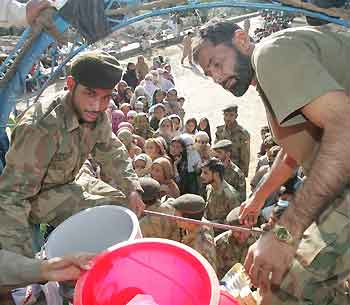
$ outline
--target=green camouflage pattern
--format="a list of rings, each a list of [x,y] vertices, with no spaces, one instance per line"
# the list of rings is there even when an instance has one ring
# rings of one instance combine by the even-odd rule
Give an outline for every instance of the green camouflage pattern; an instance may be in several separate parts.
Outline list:
[[[215,271],[217,270],[215,242],[214,237],[214,230],[210,227],[205,225],[201,225],[191,232],[182,236],[181,242],[186,245],[192,248],[201,254],[211,265]],[[202,221],[208,221],[203,218]]]
[[[125,204],[126,196],[135,189],[141,189],[126,150],[122,143],[113,134],[106,114],[101,115],[95,124],[80,124],[73,110],[69,94],[61,93],[56,98],[48,99],[35,104],[22,115],[12,135],[10,149],[6,156],[7,165],[0,179],[0,244],[3,249],[25,255],[31,255],[31,223],[48,223],[56,225],[73,214],[85,208],[103,204]],[[106,182],[100,187],[96,184],[92,194],[85,191],[86,187],[77,183],[75,178],[89,154],[101,167],[101,178]]]
[[[147,215],[142,217],[139,222],[143,238],[144,237],[148,237],[161,238],[173,240],[180,242],[181,239],[179,231],[175,221],[170,221],[163,217],[159,217]],[[169,205],[167,201],[163,202],[158,199],[153,205],[147,206],[147,210],[158,212],[170,215],[175,215],[175,209],[170,205]]]
[[[232,154],[231,158],[234,163],[240,168],[246,177],[248,176],[250,159],[250,135],[248,131],[238,124],[233,128],[228,128],[224,125],[218,126],[215,135],[215,143],[221,140],[226,139],[232,141]]]
[[[220,190],[215,191],[211,185],[207,185],[207,207],[205,213],[205,218],[212,222],[225,223],[226,217],[231,210],[239,206],[241,202],[239,193],[229,184],[224,180],[223,181]]]
[[[279,304],[326,305],[341,305],[350,304],[350,300],[348,291],[344,286],[345,280],[349,278],[350,272],[350,191],[347,189],[332,203],[326,211],[321,214],[316,223],[314,223],[305,231],[304,236],[300,244],[295,258],[290,269],[283,279],[280,289],[274,292],[271,298],[270,305]]]
[[[235,164],[231,161],[230,161],[228,166],[226,168],[225,166],[224,179],[225,181],[232,186],[239,192],[240,196],[240,201],[242,202],[246,200],[246,183],[245,176],[241,169]]]
[[[216,250],[217,260],[217,274],[219,279],[222,279],[227,272],[237,263],[243,264],[249,248],[256,240],[254,237],[249,237],[243,245],[237,242],[232,233],[232,231],[226,231],[215,237]]]

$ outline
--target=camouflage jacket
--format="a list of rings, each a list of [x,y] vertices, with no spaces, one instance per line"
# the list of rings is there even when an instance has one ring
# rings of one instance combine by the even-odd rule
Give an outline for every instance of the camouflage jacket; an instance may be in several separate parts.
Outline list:
[[[181,238],[179,232],[176,222],[168,220],[162,217],[157,217],[147,215],[143,217],[139,221],[142,234],[143,237],[149,237],[169,239],[174,240],[180,242]],[[168,201],[162,202],[159,200],[152,205],[147,207],[147,210],[164,213],[164,214],[175,215],[175,209],[166,202]]]
[[[239,244],[232,235],[232,231],[226,231],[218,235],[215,239],[217,259],[217,274],[219,279],[222,279],[223,277],[230,269],[234,264],[239,263],[243,264],[249,248],[256,240],[254,237],[249,237],[244,244]]]
[[[31,254],[25,246],[31,239],[28,218],[31,208],[30,199],[39,196],[42,190],[47,190],[62,185],[72,183],[89,154],[101,165],[101,175],[111,186],[116,186],[126,194],[136,189],[141,189],[127,152],[124,146],[111,131],[111,125],[105,113],[99,117],[95,124],[80,124],[71,104],[70,95],[66,93],[58,96],[54,99],[49,99],[36,103],[22,115],[12,135],[11,146],[6,156],[7,164],[0,179],[0,242],[4,249],[20,253]],[[20,250],[17,245],[24,244]]]
[[[223,181],[220,190],[215,191],[211,185],[207,185],[207,207],[205,213],[205,218],[213,222],[224,223],[229,212],[240,205],[240,197],[238,192],[230,185],[224,180]]]
[[[182,243],[187,245],[195,250],[201,254],[211,265],[216,272],[216,253],[214,237],[214,232],[211,227],[202,225],[203,226],[198,226],[195,230],[187,234],[183,234],[181,241]],[[206,221],[204,218],[202,221]]]
[[[226,139],[232,141],[232,154],[231,158],[234,163],[241,169],[246,176],[248,176],[249,169],[250,155],[250,135],[248,131],[241,126],[237,124],[234,128],[228,128],[224,125],[218,126],[215,135],[215,143],[221,140]]]
[[[225,166],[224,179],[225,181],[236,189],[239,193],[241,202],[245,201],[246,199],[246,182],[244,173],[242,172],[240,168],[231,161],[230,161],[228,166],[226,168]]]

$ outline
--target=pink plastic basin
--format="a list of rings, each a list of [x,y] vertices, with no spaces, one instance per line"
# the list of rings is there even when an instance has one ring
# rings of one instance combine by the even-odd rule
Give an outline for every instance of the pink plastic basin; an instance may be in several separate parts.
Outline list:
[[[143,239],[121,243],[97,257],[94,262],[92,268],[79,279],[75,290],[74,305],[125,305],[138,294],[151,295],[158,305],[218,305],[220,297],[219,283],[215,273],[210,264],[199,253],[184,245],[176,242],[163,239]]]
[[[241,305],[233,296],[226,291],[222,290],[220,292],[220,300],[219,305]]]

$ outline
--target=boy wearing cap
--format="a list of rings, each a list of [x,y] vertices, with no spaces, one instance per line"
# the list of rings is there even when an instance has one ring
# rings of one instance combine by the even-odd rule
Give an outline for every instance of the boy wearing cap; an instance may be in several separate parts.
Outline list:
[[[221,140],[226,139],[232,141],[232,153],[231,158],[234,163],[242,170],[247,178],[249,170],[250,154],[250,136],[249,132],[237,123],[238,109],[237,105],[233,104],[223,109],[224,119],[225,124],[217,127],[215,135],[215,143]]]
[[[217,273],[219,280],[231,269],[234,264],[239,263],[243,264],[249,248],[256,240],[249,232],[234,231],[228,230],[215,237],[216,250],[217,258]],[[233,226],[241,226],[239,219],[239,207],[234,209],[230,212],[226,218],[226,223]]]
[[[180,235],[175,222],[169,221],[165,218],[146,215],[147,216],[142,217],[139,222],[143,238],[144,237],[148,237],[169,239],[177,241],[180,241]],[[159,182],[152,178],[148,177],[141,177],[140,180],[140,184],[143,189],[142,198],[146,206],[147,210],[171,215],[175,215],[175,209],[169,204],[169,200],[161,200],[161,188]]]
[[[185,221],[177,221],[177,224],[180,229],[181,242],[189,246],[204,256],[216,271],[216,254],[214,236],[214,232],[212,228],[208,226],[192,224]],[[175,208],[175,215],[191,219],[206,221],[204,215],[206,204],[204,200],[201,196],[192,194],[186,194],[177,198],[171,202],[172,207]]]
[[[67,79],[68,91],[61,92],[53,99],[47,98],[33,105],[21,117],[12,135],[11,147],[7,154],[7,164],[0,179],[0,199],[1,203],[0,224],[0,246],[5,250],[28,256],[32,256],[31,239],[31,224],[47,223],[56,226],[70,216],[86,208],[104,204],[128,204],[138,213],[142,213],[143,203],[138,191],[142,191],[125,148],[112,132],[106,112],[114,87],[121,77],[121,71],[115,58],[103,52],[87,52],[79,57],[73,62],[70,75]],[[76,176],[89,154],[100,164],[103,180],[111,186],[122,191],[122,196],[90,194],[75,180]]]
[[[231,157],[232,150],[231,149],[233,143],[229,140],[224,139],[219,141],[212,146],[217,158],[224,164],[225,168],[224,176],[224,180],[236,189],[239,193],[241,202],[246,201],[246,182],[244,174],[238,166],[232,162]]]

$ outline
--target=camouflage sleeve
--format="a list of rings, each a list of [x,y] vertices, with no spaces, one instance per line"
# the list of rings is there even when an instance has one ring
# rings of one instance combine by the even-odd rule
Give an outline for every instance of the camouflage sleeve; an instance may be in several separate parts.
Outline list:
[[[42,281],[40,274],[41,261],[36,259],[32,259],[4,250],[0,250],[0,287],[5,288],[23,287],[33,283],[37,283]]]
[[[2,175],[0,177],[0,243],[3,249],[30,256],[32,255],[31,244],[31,229],[28,222],[28,218],[31,208],[28,199],[38,194],[41,188],[42,181],[47,172],[48,166],[56,150],[55,138],[44,129],[37,126],[22,124],[15,128],[12,138],[11,146],[6,156],[6,160],[7,164]]]
[[[242,141],[241,145],[240,158],[240,163],[241,169],[247,178],[249,172],[250,154],[250,135],[246,130],[245,132]]]
[[[241,202],[244,202],[246,199],[246,182],[244,174],[240,173],[242,174],[239,174],[238,186],[238,190],[240,194],[240,198]]]
[[[225,201],[224,205],[225,207],[226,213],[225,220],[226,218],[226,217],[230,211],[239,206],[240,206],[240,195],[237,190],[235,190],[232,186],[232,189],[230,190],[225,190]]]
[[[211,265],[215,271],[216,272],[217,271],[216,252],[214,236],[214,231],[210,228],[204,228],[206,229],[202,229],[200,233],[197,237],[195,242],[194,249],[200,253],[200,254],[206,258],[206,259]]]
[[[130,194],[130,192],[137,190],[143,191],[138,181],[138,177],[134,171],[131,160],[125,147],[121,142],[114,134],[109,126],[106,127],[100,137],[100,138],[105,140],[96,144],[91,153],[93,158],[101,165],[101,179],[113,186],[121,190],[126,194]]]

